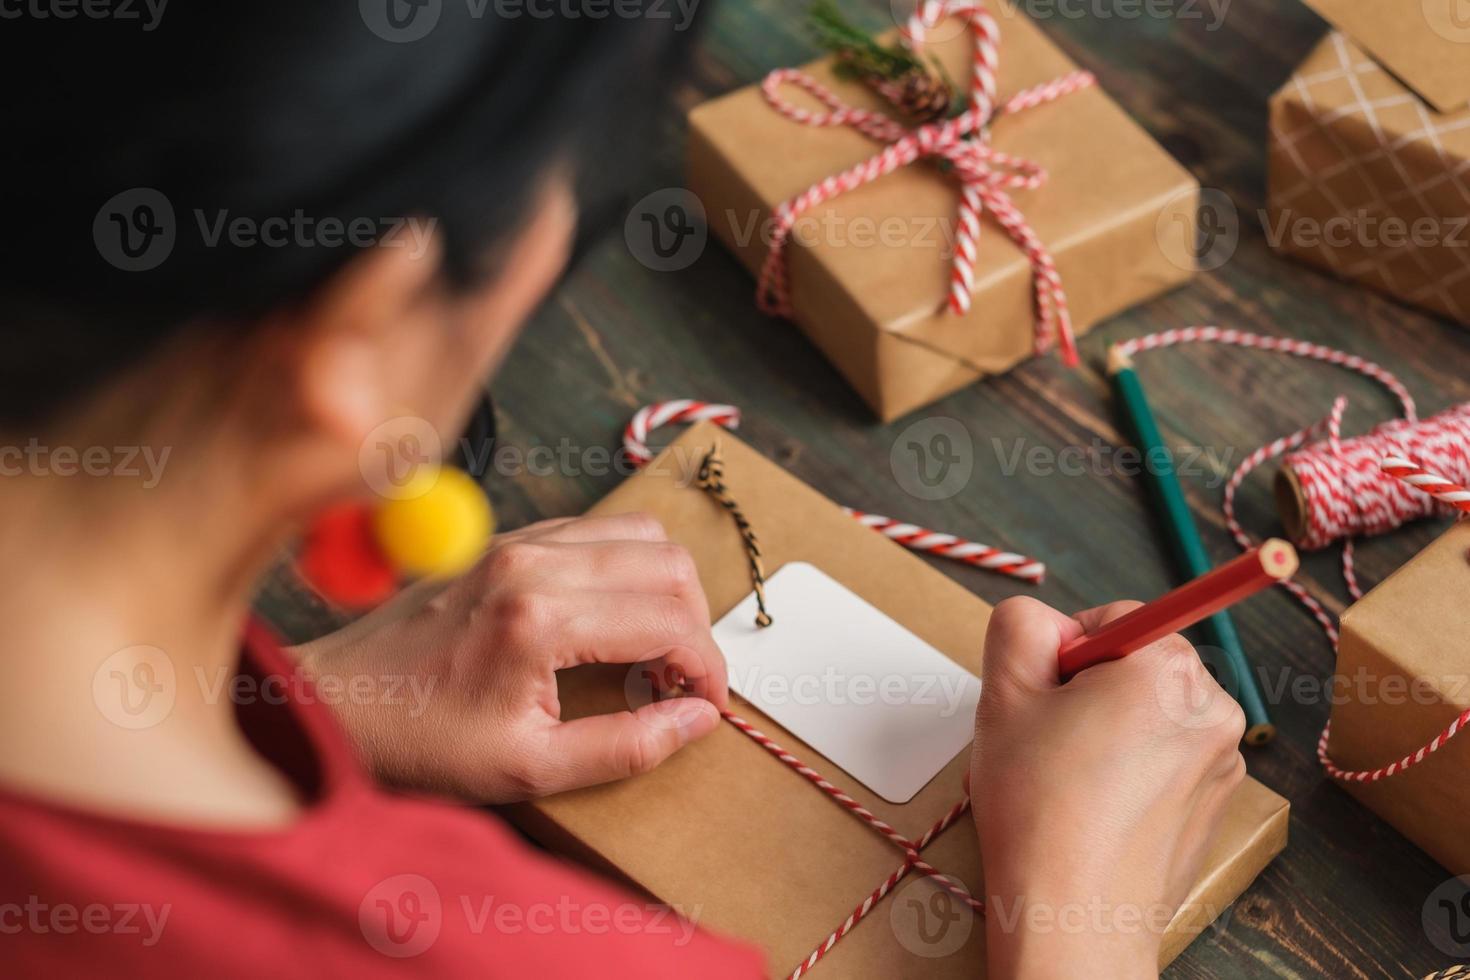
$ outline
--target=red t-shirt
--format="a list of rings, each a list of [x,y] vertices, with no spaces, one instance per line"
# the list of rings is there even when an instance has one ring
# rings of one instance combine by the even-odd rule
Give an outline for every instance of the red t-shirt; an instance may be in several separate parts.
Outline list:
[[[480,810],[390,795],[372,786],[328,708],[307,697],[290,698],[292,667],[267,629],[253,624],[247,631],[240,671],[260,681],[272,676],[284,698],[257,698],[238,709],[241,726],[260,752],[296,784],[309,804],[290,827],[255,832],[196,830],[86,812],[0,790],[0,972],[7,976],[216,977],[464,977],[468,978],[667,977],[751,978],[763,976],[761,956],[750,948],[716,939],[673,913],[527,847],[497,819]]]

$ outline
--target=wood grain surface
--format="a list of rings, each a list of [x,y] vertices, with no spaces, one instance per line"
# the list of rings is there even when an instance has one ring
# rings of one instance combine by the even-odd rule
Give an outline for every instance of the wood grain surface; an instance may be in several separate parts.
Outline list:
[[[1107,343],[1171,326],[1214,322],[1349,348],[1398,372],[1426,414],[1470,397],[1470,332],[1278,257],[1268,248],[1263,221],[1267,99],[1327,28],[1292,0],[1179,0],[1171,6],[1112,0],[1027,3],[1049,35],[1208,187],[1232,201],[1239,242],[1230,259],[1191,284],[1109,322],[1083,340],[1084,366],[1070,372],[1050,357],[961,392],[892,425],[875,425],[859,399],[794,327],[756,312],[751,277],[713,243],[689,269],[653,272],[635,259],[620,228],[611,232],[539,313],[493,387],[504,445],[565,456],[571,465],[497,466],[486,480],[505,527],[581,512],[620,482],[605,455],[633,410],[656,399],[689,397],[732,402],[746,411],[742,437],[827,495],[852,505],[1023,551],[1049,562],[1050,578],[1039,589],[942,561],[941,570],[990,601],[1026,592],[1066,610],[1161,593],[1172,585],[1163,545],[1139,481],[1106,464],[1070,476],[1010,463],[1016,449],[1116,446],[1122,439],[1102,369]],[[1248,752],[1250,773],[1292,801],[1291,844],[1213,931],[1203,934],[1169,970],[1169,977],[1417,977],[1449,965],[1421,929],[1421,904],[1449,874],[1322,776],[1313,748],[1330,706],[1323,697],[1302,703],[1277,696],[1270,705],[1281,734],[1273,745]],[[1185,489],[1216,562],[1236,554],[1219,516],[1221,484],[1240,457],[1269,439],[1325,416],[1336,393],[1350,395],[1349,429],[1358,432],[1392,410],[1387,396],[1354,375],[1273,355],[1201,348],[1140,355],[1139,368],[1167,440],[1201,458]],[[628,200],[681,183],[683,113],[697,102],[814,56],[794,0],[727,0],[710,11],[690,80],[667,93],[654,162]],[[1235,617],[1250,658],[1281,691],[1296,677],[1326,678],[1333,654],[1316,625],[1280,592],[1238,606]],[[895,469],[911,464],[906,446],[935,418],[957,419],[969,434],[973,474],[960,493],[925,501],[905,491]],[[1426,522],[1361,547],[1358,566],[1365,582],[1375,583],[1431,540],[1445,525]],[[334,620],[278,576],[261,599],[265,613],[295,638],[319,633]],[[1343,593],[1335,552],[1308,555],[1301,579],[1340,612]],[[1242,519],[1261,534],[1279,531],[1267,479],[1259,478],[1242,492]],[[876,30],[892,26],[887,0],[842,0],[855,19]],[[1125,16],[1141,9],[1171,9],[1173,16]]]

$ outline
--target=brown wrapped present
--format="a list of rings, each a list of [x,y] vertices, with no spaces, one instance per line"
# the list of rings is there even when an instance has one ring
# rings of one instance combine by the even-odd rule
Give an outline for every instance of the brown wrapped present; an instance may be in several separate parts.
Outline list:
[[[1470,26],[1453,20],[1454,0],[1431,0],[1408,11],[1376,0],[1306,0],[1341,29],[1324,39],[1271,100],[1266,232],[1273,247],[1338,276],[1361,283],[1415,305],[1470,325],[1470,76]]]
[[[948,309],[961,191],[954,172],[923,158],[805,211],[796,224],[786,254],[790,315],[884,420],[891,420],[989,374],[1004,372],[1035,353],[1038,318],[1032,289],[1037,268],[989,210],[981,219],[969,312],[959,316]],[[1077,331],[1186,280],[1194,269],[1197,183],[1095,85],[995,119],[989,141],[995,149],[1041,166],[1049,175],[1039,188],[1009,192],[1014,206],[1052,257]],[[779,114],[755,85],[695,107],[690,116],[688,179],[714,233],[758,274],[771,249],[771,215],[778,206],[817,183],[872,158],[883,146],[849,126],[811,127]],[[1024,90],[1065,76],[1077,68],[1024,15],[1001,16],[997,91],[1001,102]],[[972,40],[958,21],[946,20],[932,30],[924,51],[935,56],[953,79],[970,79]],[[895,110],[857,81],[837,78],[830,58],[804,70],[848,105],[893,115]],[[822,109],[810,95],[787,83],[779,93],[801,108]]]
[[[1352,771],[1372,771],[1419,752],[1470,707],[1470,522],[1459,523],[1351,607],[1343,617],[1337,671],[1342,696],[1334,703],[1329,751],[1335,765]],[[1451,738],[1417,764],[1373,782],[1345,782],[1348,790],[1454,874],[1470,874],[1470,841],[1465,832],[1470,805],[1470,785],[1463,777],[1470,765],[1470,733]]]
[[[702,925],[755,943],[766,951],[770,975],[782,977],[806,961],[903,862],[904,853],[732,725],[725,724],[648,775],[512,807],[511,818],[545,845],[613,875],[696,918]],[[728,513],[690,482],[700,461],[716,438],[721,442],[728,488],[758,533],[769,573],[799,560],[813,564],[968,670],[978,673],[989,606],[916,556],[852,520],[834,504],[732,437],[706,423],[686,431],[670,448],[593,509],[601,513],[644,511],[657,515],[673,538],[691,549],[716,619],[749,595],[752,583],[739,535]],[[984,928],[965,905],[953,901],[940,919],[913,920],[915,906],[931,908],[949,895],[912,872],[815,965],[814,975],[847,978],[913,976],[974,979],[984,974]],[[1238,896],[1286,842],[1287,801],[1249,780],[1233,799],[1202,876],[1169,928],[1163,956],[1171,960]],[[911,840],[917,840],[960,800],[968,751],[962,751],[906,804],[888,803],[752,705],[732,695],[732,709]],[[626,669],[596,666],[562,673],[562,709],[568,717],[627,708]],[[924,859],[983,895],[978,844],[968,813],[921,851]]]

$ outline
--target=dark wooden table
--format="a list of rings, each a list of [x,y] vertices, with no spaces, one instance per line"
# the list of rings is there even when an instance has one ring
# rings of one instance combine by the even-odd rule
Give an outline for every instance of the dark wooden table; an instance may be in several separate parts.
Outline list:
[[[1172,326],[1214,322],[1347,347],[1398,372],[1428,412],[1470,398],[1470,333],[1275,256],[1256,213],[1265,205],[1266,100],[1327,29],[1317,17],[1291,0],[1235,0],[1218,26],[1207,4],[1176,18],[1065,16],[1059,10],[1125,9],[1128,4],[1034,4],[1049,35],[1207,186],[1227,193],[1241,215],[1239,248],[1224,266],[1095,330],[1082,342],[1085,366],[1071,373],[1050,357],[956,394],[896,424],[878,425],[836,372],[793,326],[755,312],[751,277],[714,243],[687,271],[658,274],[635,261],[619,232],[609,236],[539,314],[494,386],[504,442],[520,447],[612,447],[631,412],[650,401],[685,396],[736,403],[747,413],[741,436],[817,488],[845,502],[1023,551],[1048,560],[1052,575],[1039,590],[943,561],[941,570],[992,602],[1024,590],[1064,609],[1162,593],[1173,583],[1139,485],[1124,475],[1005,475],[994,445],[1064,447],[1121,442],[1100,362],[1109,342]],[[1249,753],[1249,771],[1292,802],[1291,843],[1213,931],[1200,937],[1167,972],[1170,977],[1418,977],[1449,964],[1420,928],[1421,903],[1449,874],[1324,777],[1313,755],[1328,704],[1275,703],[1276,743]],[[1224,468],[1187,488],[1213,556],[1221,561],[1236,553],[1219,517],[1220,483],[1238,458],[1265,441],[1324,416],[1338,392],[1352,396],[1348,425],[1359,432],[1393,409],[1383,392],[1345,372],[1249,352],[1185,349],[1143,360],[1141,369],[1167,437],[1177,445],[1204,447]],[[814,56],[794,0],[725,0],[712,14],[691,82],[670,93],[656,164],[632,196],[682,183],[683,112],[700,101]],[[918,501],[898,486],[888,464],[893,441],[914,420],[939,415],[961,420],[973,436],[976,474],[964,492],[937,502]],[[1317,626],[1282,593],[1241,606],[1236,618],[1252,659],[1275,677],[1326,676],[1333,668],[1333,654]],[[494,474],[489,485],[505,526],[580,512],[618,484],[616,472]],[[1444,526],[1426,522],[1360,549],[1363,580],[1375,583],[1432,539]],[[1308,557],[1302,581],[1340,613],[1343,591],[1335,552]],[[1279,527],[1264,477],[1242,492],[1244,522],[1263,533]],[[875,30],[892,25],[886,0],[844,0],[845,7]],[[311,632],[312,612],[269,602],[290,633]]]

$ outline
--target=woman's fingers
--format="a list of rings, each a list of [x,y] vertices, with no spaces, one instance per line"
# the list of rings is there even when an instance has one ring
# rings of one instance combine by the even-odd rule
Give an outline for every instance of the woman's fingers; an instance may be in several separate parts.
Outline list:
[[[573,543],[557,541],[545,536],[511,540],[493,549],[480,564],[488,588],[563,593],[646,593],[680,596],[689,601],[692,607],[708,620],[708,607],[692,556],[681,546],[663,541],[616,540]]]
[[[1018,685],[1024,689],[1039,690],[1055,687],[1058,683],[1058,650],[1062,644],[1082,634],[1083,628],[1077,621],[1031,597],[1015,597],[1001,602],[992,613],[987,632],[983,670],[985,685]]]
[[[571,517],[559,517],[540,521],[511,530],[498,533],[494,539],[494,543],[548,534],[555,529],[570,523],[578,519]]]
[[[712,732],[721,719],[717,707],[698,697],[682,697],[648,704],[634,711],[588,717],[554,725],[549,732],[542,778],[548,785],[539,789],[543,794],[627,778],[650,771],[683,746]]]
[[[572,544],[605,541],[629,541],[662,542],[668,539],[661,523],[651,515],[635,512],[625,514],[580,518],[558,519],[528,526],[524,530],[539,540]]]
[[[710,634],[707,615],[693,609],[688,600],[669,595],[583,593],[559,597],[535,597],[508,612],[520,621],[508,625],[516,639],[515,647],[549,657],[548,667],[554,670],[590,663],[641,664],[666,686],[669,679],[677,679],[692,692],[724,709],[728,703],[726,660]]]
[[[1077,613],[1075,619],[1080,624],[1084,633],[1092,633],[1111,622],[1140,607],[1142,603],[1135,600],[1120,600]]]

